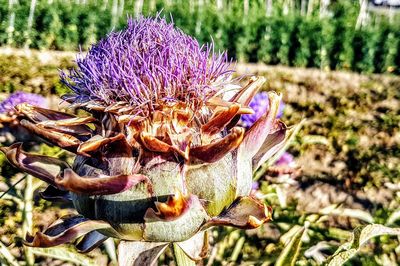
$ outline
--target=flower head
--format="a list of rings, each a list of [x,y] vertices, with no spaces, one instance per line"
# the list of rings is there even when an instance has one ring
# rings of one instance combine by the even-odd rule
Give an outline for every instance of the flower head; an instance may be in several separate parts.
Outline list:
[[[246,229],[255,228],[270,220],[271,210],[261,202],[250,196],[252,185],[252,172],[279,151],[287,141],[290,130],[277,117],[281,96],[273,92],[264,94],[270,107],[249,130],[237,124],[241,116],[255,112],[247,106],[265,81],[263,77],[253,77],[226,100],[226,88],[239,87],[228,84],[231,72],[228,67],[225,53],[216,55],[212,53],[212,46],[199,46],[197,42],[160,18],[140,18],[135,21],[129,19],[127,28],[121,32],[113,33],[92,48],[86,56],[77,60],[77,67],[70,75],[62,74],[62,78],[75,94],[64,97],[78,108],[86,109],[91,116],[81,117],[24,104],[17,106],[19,113],[24,116],[20,123],[35,134],[60,147],[76,154],[74,164],[70,165],[59,159],[34,155],[23,151],[20,143],[1,149],[13,165],[51,184],[41,195],[46,199],[53,200],[60,199],[72,201],[80,216],[62,218],[43,232],[27,238],[26,244],[38,247],[48,247],[71,241],[85,235],[76,246],[82,251],[90,250],[109,237],[116,237],[126,241],[137,241],[143,244],[143,248],[154,248],[155,242],[164,247],[171,242],[176,242],[192,259],[199,259],[203,247],[197,243],[204,243],[204,231],[212,226],[228,225]]]
[[[146,18],[142,17],[136,20],[129,19],[126,29],[119,32],[111,33],[97,44],[93,45],[86,56],[76,58],[77,68],[71,71],[69,75],[62,73],[62,81],[77,94],[72,100],[80,103],[95,101],[101,105],[108,106],[117,102],[125,102],[135,109],[138,113],[148,112],[158,108],[164,102],[174,103],[180,101],[194,105],[202,103],[214,95],[223,83],[228,81],[231,74],[226,53],[213,54],[213,44],[202,46],[193,38],[187,35],[162,18]]]

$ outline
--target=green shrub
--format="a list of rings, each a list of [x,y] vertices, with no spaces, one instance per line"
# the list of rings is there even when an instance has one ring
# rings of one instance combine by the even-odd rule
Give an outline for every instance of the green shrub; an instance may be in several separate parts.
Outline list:
[[[293,66],[351,70],[369,73],[380,73],[384,72],[399,73],[400,63],[400,29],[399,16],[370,13],[367,21],[360,27],[356,25],[360,9],[358,1],[331,1],[327,11],[321,15],[318,1],[308,14],[301,10],[300,1],[273,1],[273,8],[270,17],[266,15],[266,0],[249,1],[249,13],[245,14],[243,0],[223,1],[223,6],[219,11],[214,1],[177,1],[157,0],[155,6],[144,0],[142,10],[135,10],[135,1],[100,1],[88,0],[84,2],[68,0],[55,0],[51,2],[44,0],[37,0],[32,30],[27,33],[27,21],[30,8],[30,1],[20,1],[9,8],[9,0],[0,0],[0,45],[10,45],[14,47],[22,47],[29,43],[31,48],[42,49],[69,50],[87,49],[90,45],[103,37],[112,29],[117,30],[125,25],[127,17],[141,12],[145,15],[155,15],[158,10],[162,10],[162,15],[173,18],[175,24],[185,32],[196,37],[202,43],[213,41],[217,50],[228,50],[229,57],[246,62],[260,62]],[[10,18],[15,15],[14,30],[10,31]],[[124,6],[117,6],[118,12],[113,7],[114,3],[118,4],[125,3]]]

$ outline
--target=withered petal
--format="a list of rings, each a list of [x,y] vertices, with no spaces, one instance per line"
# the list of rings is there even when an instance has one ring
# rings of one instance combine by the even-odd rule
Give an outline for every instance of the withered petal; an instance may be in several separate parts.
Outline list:
[[[56,187],[55,178],[59,173],[59,172],[65,169],[70,167],[67,163],[56,158],[40,155],[29,153],[22,151],[22,143],[16,143],[8,147],[1,147],[0,149],[6,156],[10,163],[21,170],[46,182]]]
[[[121,133],[121,125],[119,124],[117,119],[116,116],[110,113],[104,113],[104,114],[101,121],[102,134],[100,134],[104,137],[109,137],[119,135],[117,134]]]
[[[193,137],[192,132],[188,130],[188,131],[180,133],[181,134],[168,134],[168,136],[172,144],[171,146],[173,150],[174,150],[179,154],[185,159],[188,160],[189,158],[190,145],[192,141]]]
[[[243,155],[240,155],[252,159],[260,149],[264,141],[271,132],[275,123],[276,118],[279,108],[280,101],[282,96],[277,94],[274,92],[270,92],[269,95],[270,102],[270,106],[269,110],[255,122],[245,134],[243,141],[239,147],[239,152]]]
[[[236,199],[231,205],[231,206],[218,216],[213,218],[208,221],[203,225],[202,229],[208,228],[212,226],[231,226],[243,229],[253,229],[258,227],[264,223],[273,219],[271,217],[272,213],[272,209],[266,206],[262,203],[256,199],[249,196],[244,196]]]
[[[229,108],[221,111],[217,113],[205,124],[201,127],[201,134],[208,135],[214,135],[222,131],[231,121],[237,114],[240,108],[240,104],[232,104]]]
[[[207,102],[207,106],[212,107],[214,107],[211,109],[215,109],[215,111],[221,110],[223,108],[228,108],[234,104],[239,104],[240,106],[240,108],[238,112],[238,116],[240,114],[254,114],[254,110],[246,105],[243,105],[237,102],[226,101],[218,96],[217,96],[210,98]]]
[[[257,93],[260,89],[266,79],[265,78],[261,76],[262,77],[252,77],[246,85],[232,97],[230,101],[239,103],[245,106],[249,105],[252,99]]]
[[[57,188],[52,185],[50,185],[43,191],[38,194],[44,199],[50,201],[61,201],[68,202],[72,201],[72,199],[69,191],[61,190]]]
[[[151,183],[148,177],[138,174],[126,175],[122,175],[99,177],[94,177],[86,176],[82,177],[76,174],[72,169],[68,168],[64,170],[62,176],[61,174],[56,177],[55,182],[57,186],[67,190],[78,194],[93,195],[104,195],[115,194],[126,190],[142,182]]]
[[[67,102],[68,103],[72,104],[73,103],[75,102],[78,97],[78,95],[73,93],[66,93],[68,94],[63,94],[61,97],[62,100]]]
[[[76,94],[72,93],[68,94],[65,94],[61,96],[62,99],[67,102],[71,104],[69,108],[75,108],[84,110],[89,112],[94,111],[104,111],[106,107],[103,106],[103,103],[93,100],[82,102],[81,97]]]
[[[118,261],[119,265],[132,266],[139,266],[146,265],[153,266],[157,265],[157,260],[167,247],[170,243],[154,242],[150,242],[128,241],[121,241],[118,246]]]
[[[70,134],[76,136],[88,136],[92,134],[93,130],[85,124],[96,122],[97,121],[95,118],[88,116],[90,117],[76,117],[67,119],[59,120],[48,120],[37,123],[41,127],[54,129],[56,131],[65,133]]]
[[[210,163],[217,161],[223,157],[228,153],[237,148],[242,142],[245,131],[242,127],[234,127],[228,135],[223,138],[206,145],[203,145],[191,148],[189,152],[189,156],[192,157],[192,156],[205,162]]]
[[[87,103],[83,104],[78,104],[77,107],[87,111],[89,112],[93,111],[97,111],[104,112],[104,111],[106,108],[106,107],[102,105],[104,104],[100,102],[88,101]]]
[[[4,127],[3,126],[2,123],[11,123],[15,121],[16,119],[17,118],[13,115],[3,114],[4,113],[0,114],[0,128]]]
[[[182,110],[180,109],[175,109],[173,112],[173,116],[172,123],[173,127],[176,132],[181,132],[183,128],[185,128],[190,122],[193,118],[193,112],[190,108],[186,108]]]
[[[108,237],[102,234],[97,231],[92,231],[83,236],[83,237],[75,246],[79,253],[85,253],[89,252],[98,247],[106,240],[110,237]]]
[[[121,101],[117,102],[106,107],[104,111],[106,112],[115,113],[115,114],[118,113],[119,110],[124,107],[129,106],[129,103],[128,103],[124,101]]]
[[[37,135],[47,140],[53,144],[69,151],[74,152],[76,151],[76,149],[81,142],[79,139],[71,135],[65,133],[59,132],[53,129],[45,128],[44,127],[37,124],[32,123],[27,120],[21,120],[20,123],[21,125]]]
[[[238,112],[237,115],[250,114],[254,114],[254,110],[252,108],[248,107],[241,107]]]
[[[256,169],[267,160],[271,157],[283,147],[285,138],[286,138],[286,134],[288,130],[287,126],[282,122],[278,120],[277,125],[277,130],[267,136],[264,141],[261,147],[254,157],[253,158],[253,165],[254,169]]]
[[[296,125],[289,128],[281,122],[284,126],[282,129],[268,136],[263,145],[257,153],[253,158],[253,170],[255,170],[263,164],[270,159],[273,161],[280,158],[274,158],[280,155],[279,151],[289,144],[295,136],[302,126],[302,123]],[[283,139],[279,142],[282,137],[283,134]]]
[[[125,138],[124,134],[121,133],[113,137],[108,137],[108,138],[100,136],[101,135],[96,135],[86,141],[82,143],[81,143],[77,149],[77,153],[83,155],[90,156],[89,153],[91,152],[98,151],[98,149],[110,143],[114,142],[118,140],[121,140]]]
[[[223,107],[227,107],[229,108],[233,103],[229,101],[224,100],[219,94],[218,96],[214,96],[207,100],[207,106],[214,107],[214,108]]]
[[[158,139],[153,136],[147,134],[143,132],[140,135],[140,139],[142,143],[147,149],[151,151],[156,152],[166,153],[171,151],[172,149],[171,145],[168,144]]]
[[[31,105],[26,103],[21,103],[23,104],[20,104],[15,107],[18,113],[22,114],[30,120],[36,123],[49,120],[61,120],[75,118],[75,116],[62,112],[52,110],[39,107]]]
[[[118,123],[122,124],[126,124],[132,119],[132,115],[119,115],[117,118]]]
[[[76,126],[89,123],[98,122],[94,117],[88,116],[86,117],[76,117],[68,119],[59,120],[53,121],[55,120],[50,120],[41,122],[38,124],[47,125],[64,126]]]
[[[127,105],[125,105],[125,106],[119,109],[118,112],[119,115],[125,114],[129,114],[133,112],[134,111],[134,107]]]
[[[69,216],[56,221],[56,222],[43,232],[37,232],[34,236],[27,234],[26,239],[24,242],[25,245],[33,247],[51,247],[70,242],[76,239],[85,234],[95,230],[108,228],[111,227],[107,222],[101,221],[89,220],[81,216]]]
[[[208,231],[201,231],[188,240],[176,243],[184,252],[190,258],[195,261],[198,261],[206,257],[209,247]]]

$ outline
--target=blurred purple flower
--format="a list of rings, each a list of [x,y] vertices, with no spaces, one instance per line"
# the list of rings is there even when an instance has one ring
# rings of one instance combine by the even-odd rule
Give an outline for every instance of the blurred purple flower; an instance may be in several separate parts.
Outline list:
[[[287,152],[284,152],[281,156],[275,163],[276,165],[281,166],[285,165],[289,166],[293,165],[294,161],[294,156],[291,154]]]
[[[19,104],[24,103],[28,103],[32,105],[42,107],[44,108],[49,107],[45,98],[39,95],[20,91],[18,91],[9,95],[9,97],[4,100],[4,101],[0,103],[0,113],[5,113],[13,111],[15,111],[14,107]]]
[[[104,107],[120,101],[128,103],[138,112],[150,111],[162,103],[179,101],[190,102],[194,107],[200,101],[204,101],[215,94],[219,86],[229,82],[230,77],[233,71],[229,69],[230,64],[226,53],[214,54],[213,44],[202,46],[193,38],[187,35],[162,18],[147,18],[141,17],[136,20],[128,19],[127,28],[119,32],[113,32],[97,44],[93,45],[85,57],[81,56],[76,59],[77,67],[68,74],[61,72],[62,82],[76,94],[69,98],[70,102],[84,103],[93,100]]]
[[[258,181],[253,181],[252,184],[252,190],[258,190],[259,189],[259,185]]]
[[[254,114],[244,115],[242,115],[241,120],[243,126],[247,128],[249,128],[268,110],[269,106],[269,100],[268,93],[266,92],[261,92],[257,94],[256,94],[252,101],[250,102],[249,106],[254,110]],[[281,101],[278,112],[277,117],[278,118],[282,117],[285,104]]]
[[[283,101],[281,101],[279,106],[278,115],[277,113],[277,118],[281,118],[283,115],[284,110],[286,105]]]

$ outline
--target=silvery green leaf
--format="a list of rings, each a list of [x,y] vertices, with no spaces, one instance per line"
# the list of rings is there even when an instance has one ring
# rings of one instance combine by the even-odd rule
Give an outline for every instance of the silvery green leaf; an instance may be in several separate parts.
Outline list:
[[[15,257],[14,257],[5,245],[0,241],[0,262],[6,264],[4,265],[18,266],[19,264]]]
[[[370,224],[370,225],[358,227],[353,232],[352,238],[347,242],[340,246],[336,252],[329,258],[328,263],[329,266],[338,266],[342,265],[350,259],[355,256],[362,246],[372,238],[383,235],[400,235],[400,228],[393,228],[387,227],[383,225],[377,224]]]
[[[66,261],[74,263],[78,265],[90,266],[94,266],[98,265],[95,260],[90,258],[87,256],[83,254],[81,254],[64,246],[57,246],[59,247],[45,248],[31,248],[34,255],[39,256],[49,257],[64,261]]]
[[[390,215],[386,222],[386,225],[392,225],[397,221],[400,219],[400,209],[398,210],[397,210]]]
[[[303,255],[307,258],[311,258],[315,260],[318,264],[319,265],[321,265],[325,260],[326,259],[324,253],[320,251],[329,249],[331,246],[332,245],[325,241],[322,241],[306,250]]]
[[[365,221],[365,222],[369,223],[373,223],[374,219],[371,214],[365,211],[359,209],[339,208],[335,205],[331,205],[321,210],[319,213],[323,215],[329,215],[344,216],[354,218]]]
[[[295,265],[295,263],[299,255],[299,253],[302,243],[302,238],[306,231],[306,227],[302,225],[295,233],[286,245],[281,253],[278,258],[275,265],[278,266],[282,266]]]

